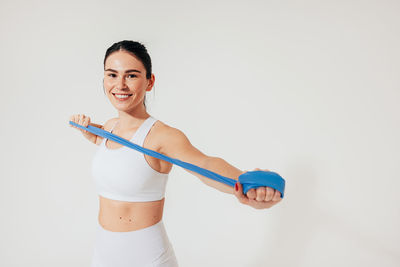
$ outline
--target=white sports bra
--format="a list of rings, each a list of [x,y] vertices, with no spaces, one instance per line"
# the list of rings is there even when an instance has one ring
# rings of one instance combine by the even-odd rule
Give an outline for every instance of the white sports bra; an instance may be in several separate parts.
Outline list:
[[[143,153],[125,146],[115,149],[106,148],[106,138],[104,138],[96,152],[92,161],[92,174],[95,184],[97,193],[106,198],[123,201],[136,202],[154,201],[164,198],[166,186],[168,178],[168,173],[161,173],[153,169],[147,162]],[[142,123],[129,141],[143,147],[144,140],[153,125],[157,120],[151,116]],[[116,124],[110,129],[112,131]]]

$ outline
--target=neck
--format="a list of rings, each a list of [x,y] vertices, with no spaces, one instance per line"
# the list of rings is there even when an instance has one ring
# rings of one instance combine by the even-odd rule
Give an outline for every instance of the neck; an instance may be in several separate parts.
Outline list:
[[[118,116],[119,118],[117,124],[119,125],[119,129],[123,129],[136,128],[146,119],[150,116],[147,112],[144,106],[145,105],[139,105],[138,107],[132,110],[126,111],[119,110],[118,112]]]

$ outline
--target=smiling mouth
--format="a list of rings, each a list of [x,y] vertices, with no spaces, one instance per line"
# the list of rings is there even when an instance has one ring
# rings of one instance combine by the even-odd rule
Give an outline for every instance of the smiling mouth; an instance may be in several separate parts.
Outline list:
[[[117,100],[122,100],[122,101],[127,99],[131,97],[133,94],[118,94],[112,93]]]

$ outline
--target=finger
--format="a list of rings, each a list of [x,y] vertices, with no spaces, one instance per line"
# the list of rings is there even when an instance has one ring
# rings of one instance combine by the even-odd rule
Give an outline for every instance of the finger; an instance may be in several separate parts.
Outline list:
[[[85,116],[82,114],[80,114],[79,117],[79,124],[82,125],[83,125],[83,123]]]
[[[235,188],[234,193],[237,198],[238,198],[241,203],[246,204],[248,203],[248,198],[246,198],[246,197],[243,193],[243,188],[241,184],[242,183],[237,182],[235,186]],[[235,189],[237,188],[238,190]]]
[[[84,126],[85,120],[86,120],[86,116],[83,114],[81,114],[80,119],[80,125],[83,126]],[[87,131],[83,129],[82,129],[81,130],[85,132]]]
[[[73,122],[76,123],[77,123],[79,119],[79,115],[75,114],[77,115],[74,115],[74,117]],[[73,127],[78,128],[78,127],[74,125]]]
[[[84,126],[87,128],[89,126],[90,122],[90,117],[87,116],[85,120]],[[87,130],[84,131],[89,132]]]
[[[85,117],[83,126],[86,127],[89,125],[90,119],[89,117]]]
[[[267,187],[266,188],[266,192],[265,201],[269,201],[272,200],[273,196],[274,196],[275,190],[273,188]]]
[[[83,126],[86,127],[88,126],[89,121],[89,117],[84,117],[83,122]],[[86,133],[89,131],[85,130],[83,131]]]
[[[84,121],[84,117],[85,118],[83,114],[79,114],[79,120],[78,124],[82,126],[83,126]],[[85,130],[80,128],[79,128],[79,130],[81,130],[84,134]]]
[[[251,199],[255,200],[256,196],[256,192],[254,188],[253,188],[249,190],[248,190],[247,194],[246,194],[249,199]]]
[[[256,190],[256,200],[259,201],[264,201],[264,200],[266,196],[266,187],[258,187]]]
[[[272,200],[274,201],[278,201],[281,200],[281,193],[277,190],[276,190]]]

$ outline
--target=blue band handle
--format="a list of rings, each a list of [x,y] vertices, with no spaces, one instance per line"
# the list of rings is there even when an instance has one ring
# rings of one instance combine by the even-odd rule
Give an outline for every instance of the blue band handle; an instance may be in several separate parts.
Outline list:
[[[97,127],[89,125],[85,127],[72,121],[68,121],[72,125],[88,131],[94,134],[108,139],[156,158],[161,159],[197,173],[217,181],[228,185],[232,187],[236,184],[236,180],[223,176],[211,171],[183,161],[166,156],[155,151],[142,147],[116,135]],[[252,188],[264,187],[264,186],[273,188],[277,190],[281,193],[281,198],[284,198],[285,181],[279,174],[269,171],[256,171],[248,171],[242,174],[238,178],[238,180],[243,186],[244,195]]]

